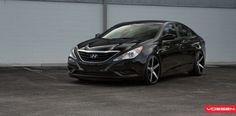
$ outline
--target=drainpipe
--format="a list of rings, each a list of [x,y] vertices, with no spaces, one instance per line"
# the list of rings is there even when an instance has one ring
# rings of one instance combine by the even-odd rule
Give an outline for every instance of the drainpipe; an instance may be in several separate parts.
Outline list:
[[[103,10],[103,30],[104,32],[107,28],[107,4],[106,0],[103,0],[102,2],[103,8],[102,12]]]

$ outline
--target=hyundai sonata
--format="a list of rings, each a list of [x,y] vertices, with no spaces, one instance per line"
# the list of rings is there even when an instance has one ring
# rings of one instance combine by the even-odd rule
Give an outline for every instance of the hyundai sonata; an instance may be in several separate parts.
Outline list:
[[[73,48],[68,58],[68,64],[69,74],[71,77],[75,77],[82,80],[83,79],[131,79],[131,78],[143,80],[146,84],[155,84],[164,75],[179,72],[187,72],[192,75],[201,75],[205,68],[205,43],[203,39],[187,26],[181,23],[173,21],[134,21],[132,22],[126,22],[115,25],[103,33],[101,34],[96,34],[95,38],[86,41],[79,44]]]

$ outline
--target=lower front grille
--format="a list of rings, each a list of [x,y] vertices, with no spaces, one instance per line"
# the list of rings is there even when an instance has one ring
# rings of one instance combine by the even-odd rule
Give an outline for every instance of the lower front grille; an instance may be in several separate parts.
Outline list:
[[[109,59],[119,52],[120,51],[90,51],[82,50],[78,50],[78,53],[81,59],[82,60],[88,62],[103,62]]]

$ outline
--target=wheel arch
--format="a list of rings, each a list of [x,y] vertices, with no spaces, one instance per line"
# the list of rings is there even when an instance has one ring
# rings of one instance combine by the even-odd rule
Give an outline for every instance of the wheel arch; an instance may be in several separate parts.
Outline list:
[[[159,46],[154,43],[152,44],[147,45],[145,46],[149,49],[145,49],[147,50],[143,52],[146,52],[147,55],[146,56],[145,62],[147,62],[147,61],[149,57],[149,56],[153,55],[157,57],[159,61],[160,67],[161,67],[160,70],[160,78],[163,74],[162,69],[163,65],[162,67],[162,60],[160,54],[159,55],[160,50]]]

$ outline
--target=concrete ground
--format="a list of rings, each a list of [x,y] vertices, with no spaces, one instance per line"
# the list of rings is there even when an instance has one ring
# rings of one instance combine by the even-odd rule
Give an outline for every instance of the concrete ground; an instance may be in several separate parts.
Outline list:
[[[211,66],[207,68],[206,74],[200,77],[189,76],[185,74],[170,76],[160,81],[157,85],[147,86],[143,85],[139,82],[129,81],[101,82],[80,82],[75,79],[68,77],[66,69],[56,69],[50,68],[41,70],[41,69],[25,67],[0,68],[0,116],[150,116],[204,116],[208,114],[204,112],[204,104],[236,104],[236,66]],[[226,115],[236,115],[234,114],[225,114]],[[217,114],[218,115],[225,115],[223,114]],[[209,114],[211,116],[215,114]]]

